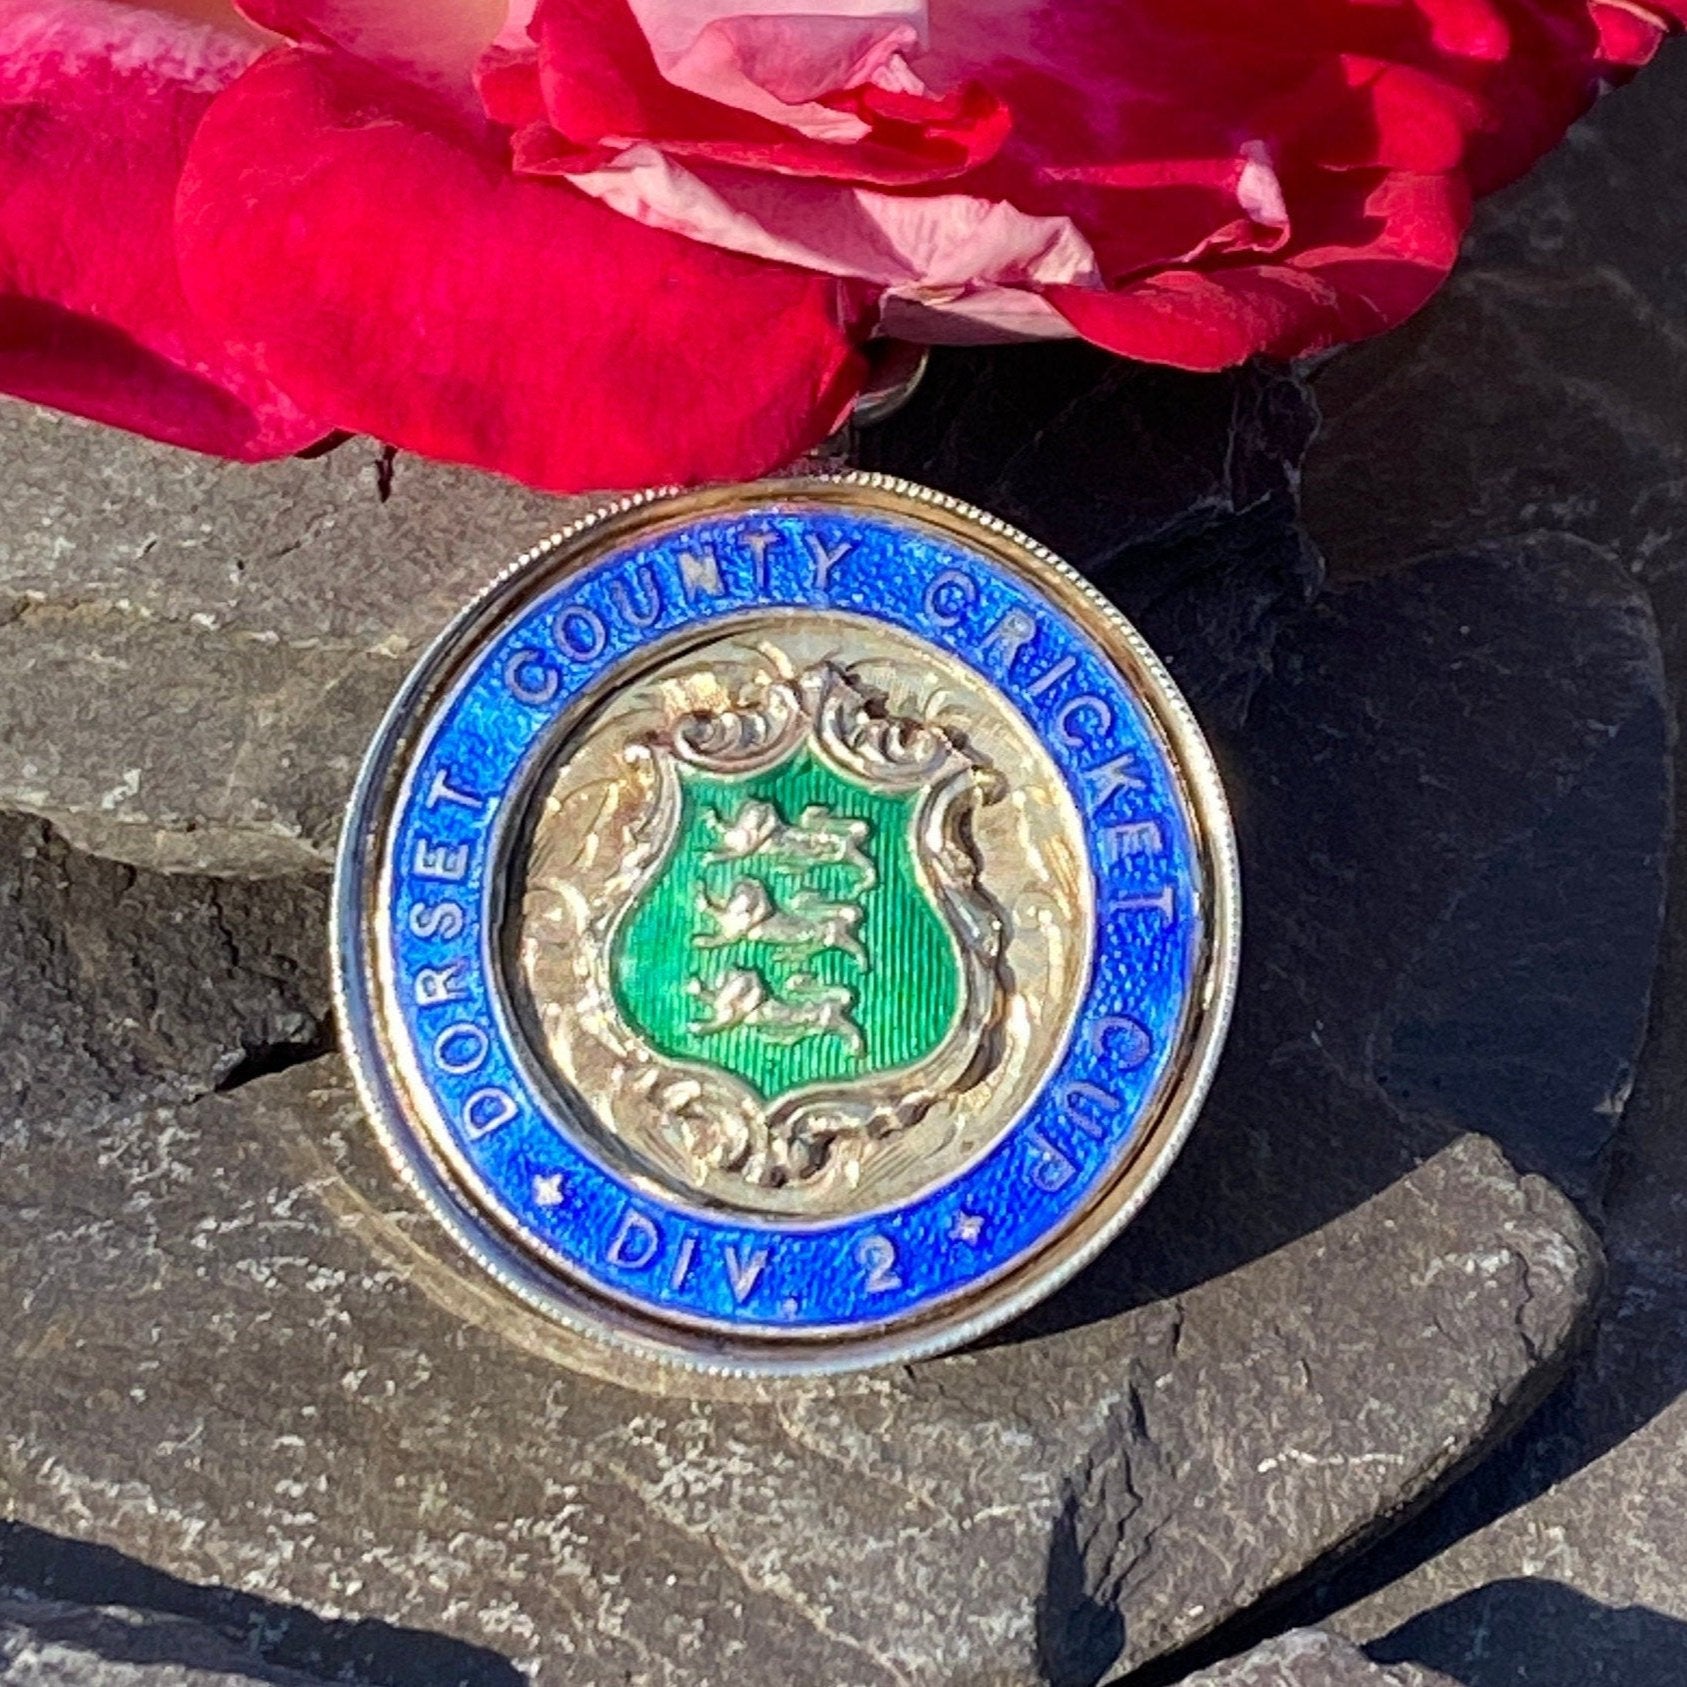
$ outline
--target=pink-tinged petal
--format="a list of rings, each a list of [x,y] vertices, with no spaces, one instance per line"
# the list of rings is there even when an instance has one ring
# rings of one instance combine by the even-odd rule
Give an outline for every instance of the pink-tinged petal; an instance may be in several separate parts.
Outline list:
[[[492,45],[508,49],[525,49],[531,45],[531,25],[539,0],[507,0],[505,20],[502,29]]]
[[[666,81],[711,100],[783,124],[822,140],[862,139],[865,129],[850,133],[823,102],[826,96],[883,78],[906,84],[905,55],[924,45],[927,9],[924,0],[763,0],[748,12],[731,0],[627,0],[649,43],[658,69]]]
[[[420,453],[495,469],[546,489],[573,490],[750,476],[787,463],[831,431],[845,414],[862,375],[839,283],[696,245],[617,216],[565,185],[511,178],[501,150],[422,95],[342,56],[300,50],[270,55],[221,98],[196,137],[180,196],[179,241],[191,298],[234,344],[302,400],[351,426]]]
[[[180,23],[196,23],[209,29],[215,37],[228,41],[244,41],[250,49],[263,49],[280,43],[276,36],[244,16],[235,0],[87,0],[82,9],[87,10],[96,5],[103,10],[120,9],[144,15],[121,20],[138,50],[149,48],[169,54],[161,37],[147,33],[154,27],[152,19],[174,20]],[[69,11],[69,6],[61,3],[60,10]]]
[[[9,6],[0,18],[0,390],[174,443],[234,458],[258,459],[295,452],[329,431],[229,352],[194,316],[181,292],[173,244],[173,197],[191,136],[213,99],[263,47],[262,38],[227,10],[207,5],[148,8],[84,0],[39,0]]]
[[[440,0],[238,0],[247,15],[266,28],[295,41],[335,47],[460,101],[470,99],[476,62],[493,44],[520,45],[532,12],[533,0]]]
[[[1282,358],[1300,356],[1375,333],[1403,320],[1427,302],[1451,270],[1469,214],[1469,200],[1458,178],[1393,175],[1350,202],[1337,201],[1306,211],[1308,243],[1282,262],[1201,270],[1168,268],[1113,291],[1051,290],[1044,296],[1086,338],[1124,355],[1194,370],[1215,370],[1260,353]]]
[[[968,333],[991,323],[1047,326],[1048,306],[1009,303],[1008,293],[1066,287],[1123,294],[1168,267],[1254,269],[1238,260],[1271,257],[1288,266],[1307,245],[1327,202],[1362,204],[1378,171],[1428,176],[1460,170],[1472,135],[1490,122],[1490,108],[1464,81],[1506,60],[1513,21],[1491,0],[1290,0],[1264,14],[1227,0],[1065,0],[1059,7],[1016,0],[931,0],[928,51],[912,65],[933,86],[988,87],[1013,111],[1014,128],[959,175],[921,180],[868,173],[869,142],[826,149],[855,155],[854,173],[748,141],[747,118],[671,86],[672,67],[711,33],[749,25],[719,0],[674,7],[632,0],[655,48],[647,64],[617,23],[618,5],[607,0],[544,0],[534,20],[548,126],[534,120],[530,89],[505,108],[519,121],[517,169],[565,175],[624,214],[693,239],[866,281],[889,290],[888,304],[903,316],[952,315]],[[800,76],[802,30],[830,76],[847,75],[828,30],[847,9],[815,4],[773,7],[769,28],[795,40],[781,93],[812,93]],[[909,95],[869,79],[851,97],[883,111]],[[1293,315],[1324,293],[1300,273],[1284,281]]]
[[[476,88],[484,110],[492,121],[514,130],[548,122],[536,51],[530,43],[524,46],[517,44],[495,44],[480,58],[474,73]]]
[[[822,102],[827,125],[796,126],[704,96],[666,80],[626,0],[540,0],[532,21],[543,101],[549,121],[587,167],[594,167],[633,139],[652,141],[672,156],[796,177],[907,187],[951,178],[977,167],[997,152],[1008,135],[1010,117],[1000,99],[973,84],[941,94],[871,85],[839,89]],[[495,115],[506,119],[502,90],[490,86],[483,71],[483,86]]]
[[[905,293],[887,292],[881,302],[879,329],[884,336],[917,345],[975,345],[1045,339],[1071,339],[1076,330],[1042,295],[1018,288],[981,286],[924,297],[916,289]]]
[[[984,285],[1049,286],[1098,280],[1094,254],[1068,218],[1030,216],[1001,201],[959,194],[904,195],[699,164],[688,167],[652,145],[633,146],[593,169],[581,169],[569,158],[557,165],[547,158],[550,131],[525,131],[516,137],[517,164],[530,175],[560,168],[575,186],[631,219],[713,247],[826,272],[883,287],[942,290]]]
[[[1013,126],[998,149],[963,174],[937,182],[811,180],[782,184],[764,159],[702,153],[643,109],[602,130],[600,154],[582,159],[528,131],[517,146],[532,168],[562,170],[625,214],[735,249],[779,257],[886,287],[886,319],[930,333],[1044,332],[1051,304],[1076,330],[1138,356],[1208,368],[1262,350],[1287,355],[1382,330],[1419,307],[1452,265],[1469,190],[1493,187],[1549,147],[1606,78],[1642,61],[1687,6],[1650,0],[1280,0],[1267,8],[1223,0],[928,0],[925,50],[896,49],[920,86],[984,86],[1012,110]],[[630,0],[647,27],[663,75],[735,99],[731,86],[673,68],[752,24],[724,0]],[[791,0],[764,27],[793,67],[778,87],[736,46],[727,71],[794,98],[814,90],[802,81],[802,41],[838,77],[842,51],[830,31],[847,8]],[[552,116],[570,99],[568,60],[548,66]],[[869,79],[862,96],[896,97]]]
[[[1679,0],[1277,0],[1270,6],[1242,6],[1235,0],[1070,0],[1069,4],[1028,6],[1017,0],[931,0],[930,51],[913,62],[922,75],[938,79],[975,78],[1007,100],[1016,121],[1000,163],[1034,179],[1048,169],[1145,156],[1189,157],[1188,133],[1262,137],[1281,154],[1295,135],[1307,138],[1301,168],[1462,169],[1482,192],[1517,173],[1554,142],[1605,81],[1646,60],[1664,29],[1678,26],[1687,10]],[[1347,81],[1357,69],[1371,82]]]

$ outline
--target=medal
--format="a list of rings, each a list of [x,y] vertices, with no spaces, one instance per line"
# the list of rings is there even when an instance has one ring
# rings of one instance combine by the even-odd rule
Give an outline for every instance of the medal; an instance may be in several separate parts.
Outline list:
[[[465,1253],[529,1306],[628,1358],[744,1375],[823,1373],[918,1357],[968,1341],[1037,1301],[1095,1255],[1146,1199],[1180,1145],[1212,1075],[1235,987],[1238,888],[1234,842],[1216,770],[1187,705],[1137,634],[1075,571],[995,519],[909,483],[856,474],[626,499],[530,552],[447,630],[409,678],[370,750],[347,821],[335,891],[337,982],[352,1063],[368,1111],[400,1172]]]

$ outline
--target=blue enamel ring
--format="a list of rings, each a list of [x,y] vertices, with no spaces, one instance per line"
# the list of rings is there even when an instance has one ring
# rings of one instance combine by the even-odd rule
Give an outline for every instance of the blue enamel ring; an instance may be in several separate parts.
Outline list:
[[[855,474],[628,498],[525,555],[442,635],[410,676],[370,749],[345,826],[334,899],[339,1000],[357,1086],[393,1163],[463,1256],[559,1333],[566,1356],[636,1381],[651,1364],[751,1377],[833,1372],[918,1357],[966,1342],[1023,1310],[1091,1261],[1141,1206],[1181,1145],[1212,1076],[1233,997],[1239,933],[1236,847],[1215,763],[1184,700],[1134,629],[1069,566],[995,519],[922,487]]]

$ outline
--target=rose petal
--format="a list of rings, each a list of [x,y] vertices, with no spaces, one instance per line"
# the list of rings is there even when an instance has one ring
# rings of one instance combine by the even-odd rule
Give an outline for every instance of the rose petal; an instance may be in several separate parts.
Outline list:
[[[638,145],[590,171],[564,160],[570,182],[629,218],[725,250],[848,276],[881,287],[924,290],[967,289],[977,285],[1054,285],[1098,281],[1094,254],[1068,218],[1030,216],[1001,201],[958,194],[903,195],[698,164],[688,169],[654,146]],[[517,160],[528,174],[542,174],[550,167],[544,151],[549,131],[525,131],[517,139]]]
[[[1205,367],[1261,349],[1303,349],[1383,328],[1418,306],[1446,271],[1468,191],[1499,185],[1550,145],[1608,77],[1642,62],[1687,9],[1687,0],[1283,0],[927,0],[773,0],[744,11],[727,0],[628,0],[653,49],[632,93],[623,68],[639,56],[618,34],[610,0],[545,0],[534,22],[552,135],[526,100],[516,149],[519,168],[563,173],[628,216],[734,250],[795,262],[884,287],[887,319],[937,338],[936,316],[953,315],[960,333],[1048,331],[1049,304],[1009,297],[1015,288],[1058,301],[1059,319],[1133,354]],[[958,175],[920,179],[821,165],[803,154],[721,145],[723,105],[763,114],[851,78],[861,106],[895,101],[896,81],[989,89],[1014,115],[1001,144]],[[867,157],[869,141],[829,149]],[[589,58],[594,31],[607,64]],[[567,14],[576,30],[546,30]]]
[[[792,124],[709,98],[666,80],[626,0],[541,0],[532,23],[544,109],[561,139],[576,148],[583,168],[596,168],[633,137],[654,141],[669,155],[797,177],[903,186],[946,179],[975,168],[1001,148],[1010,120],[1000,100],[972,84],[943,95],[870,87],[838,89],[823,105],[824,123]],[[509,122],[513,111],[531,109],[500,84],[515,68],[505,62],[496,84],[483,73],[482,89],[495,116]]]
[[[1687,7],[1679,3],[1646,5],[1639,0],[1595,0],[1591,11],[1599,33],[1599,54],[1602,64],[1613,70],[1636,69],[1649,62],[1668,32],[1687,21]]]
[[[1085,338],[1128,356],[1194,370],[1216,370],[1258,353],[1288,359],[1363,337],[1400,322],[1429,300],[1456,261],[1470,203],[1458,177],[1386,175],[1356,202],[1336,201],[1306,213],[1305,245],[1282,262],[1213,269],[1169,269],[1108,292],[1065,288],[1046,291],[1045,297]]]
[[[1566,128],[1587,110],[1607,82],[1622,80],[1652,55],[1670,25],[1679,25],[1685,13],[1679,4],[1634,8],[1575,0],[1510,0],[1512,50],[1483,89],[1493,117],[1473,143],[1468,171],[1477,194],[1490,192],[1516,178],[1559,140]]]
[[[642,227],[564,186],[510,178],[501,152],[439,105],[344,56],[293,50],[269,56],[221,98],[196,137],[180,198],[180,242],[190,297],[229,338],[295,395],[347,425],[425,454],[496,469],[542,487],[569,490],[744,477],[782,465],[825,436],[844,416],[862,373],[848,334],[843,292],[835,281],[746,260]]]
[[[264,45],[259,36],[224,7],[125,7],[98,0],[38,0],[10,6],[0,21],[0,389],[183,446],[237,458],[258,459],[294,452],[329,432],[226,350],[195,318],[181,292],[173,247],[173,196],[190,137],[213,98]]]
[[[473,70],[480,56],[496,43],[522,45],[535,0],[238,0],[247,15],[266,28],[296,41],[334,46],[465,103],[472,99]]]
[[[729,0],[626,0],[649,43],[657,67],[666,81],[709,99],[824,138],[835,137],[835,119],[820,103],[827,94],[857,87],[887,73],[899,58],[924,44],[927,6],[922,0],[757,0],[751,13]]]

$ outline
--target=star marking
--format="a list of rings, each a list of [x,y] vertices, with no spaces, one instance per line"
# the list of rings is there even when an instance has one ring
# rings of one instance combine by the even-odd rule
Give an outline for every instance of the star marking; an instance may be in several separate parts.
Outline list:
[[[959,1211],[955,1217],[949,1233],[953,1239],[975,1245],[979,1239],[983,1225],[983,1218],[978,1215]]]
[[[800,1304],[796,1297],[788,1297],[782,1302],[780,1310],[785,1317],[795,1317],[800,1309]]]
[[[544,1175],[536,1175],[532,1180],[532,1198],[537,1206],[548,1209],[560,1206],[566,1197],[561,1173],[552,1173]]]

